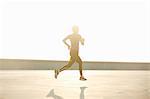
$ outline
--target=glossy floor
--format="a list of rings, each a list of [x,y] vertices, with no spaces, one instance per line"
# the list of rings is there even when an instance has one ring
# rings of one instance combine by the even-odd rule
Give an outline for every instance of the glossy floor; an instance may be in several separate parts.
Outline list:
[[[150,71],[128,71],[106,70],[108,71],[100,70],[88,70],[84,71],[84,75],[89,80],[85,81],[80,81],[79,78],[79,72],[76,70],[68,70],[61,73],[58,77],[58,79],[54,79],[54,71],[42,70],[1,70],[0,73],[0,99],[150,99]]]

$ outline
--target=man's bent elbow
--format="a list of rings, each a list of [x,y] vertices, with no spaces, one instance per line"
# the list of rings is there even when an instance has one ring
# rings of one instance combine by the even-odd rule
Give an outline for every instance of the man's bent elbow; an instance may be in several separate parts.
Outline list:
[[[65,43],[65,39],[61,40]]]

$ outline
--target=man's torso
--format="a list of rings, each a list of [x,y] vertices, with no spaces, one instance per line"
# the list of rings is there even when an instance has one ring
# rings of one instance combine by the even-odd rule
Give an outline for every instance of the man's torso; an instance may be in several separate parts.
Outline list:
[[[79,42],[81,38],[82,37],[78,34],[71,34],[70,36],[69,34],[69,39],[71,43],[71,47],[70,52],[73,54],[78,54],[79,48]]]

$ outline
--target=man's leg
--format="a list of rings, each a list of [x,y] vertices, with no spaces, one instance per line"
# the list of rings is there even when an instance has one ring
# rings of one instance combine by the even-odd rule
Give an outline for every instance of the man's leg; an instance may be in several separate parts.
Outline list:
[[[80,57],[78,55],[76,61],[79,65],[80,76],[80,80],[88,80],[84,78],[82,71],[83,67],[82,66],[82,61]]]
[[[62,71],[67,69],[72,66],[72,65],[75,61],[75,58],[71,57],[67,65],[66,65],[59,69],[55,69],[55,78],[57,79],[58,74]]]
[[[78,56],[77,55],[77,60],[76,61],[79,65],[80,76],[83,76],[82,71],[82,61],[80,57]]]
[[[60,72],[69,68],[70,68],[75,61],[75,58],[71,57],[67,65],[66,65],[59,69],[59,73]]]

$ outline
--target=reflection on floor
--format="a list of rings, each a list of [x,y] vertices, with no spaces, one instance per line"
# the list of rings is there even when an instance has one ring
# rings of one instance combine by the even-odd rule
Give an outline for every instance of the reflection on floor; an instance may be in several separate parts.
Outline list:
[[[53,97],[55,99],[64,99],[60,96],[59,96],[54,93],[54,89],[52,89],[47,96],[48,97]]]
[[[54,89],[53,89],[48,93],[47,97],[53,97],[53,99],[65,99],[60,96],[55,94]],[[80,99],[85,99],[84,96],[84,90],[88,87],[80,87],[81,90],[80,95]]]
[[[85,77],[89,80],[85,81],[80,81],[79,78],[79,71],[69,70],[71,71],[65,71],[61,73],[58,77],[58,79],[54,79],[54,71],[42,70],[6,70],[1,70],[0,73],[0,99],[150,99],[150,71],[108,71],[92,70],[88,70],[84,71]]]

